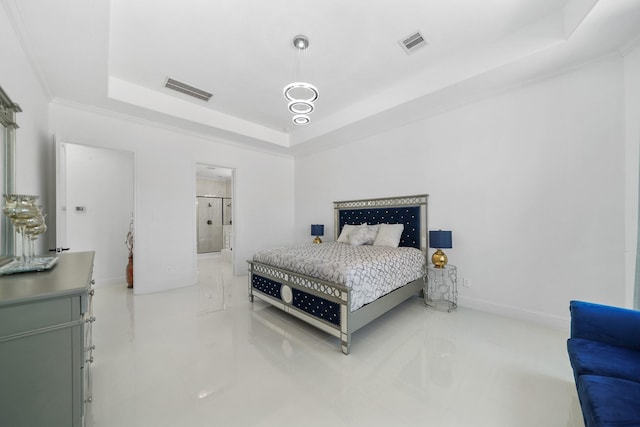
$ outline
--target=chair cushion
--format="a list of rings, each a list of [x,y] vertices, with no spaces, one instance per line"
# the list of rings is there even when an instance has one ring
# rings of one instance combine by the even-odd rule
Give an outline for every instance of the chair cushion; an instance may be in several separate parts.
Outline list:
[[[577,382],[581,405],[586,427],[605,426],[638,426],[640,422],[640,383],[617,378],[604,377],[595,375],[583,375],[578,378]]]
[[[633,350],[614,346],[599,342],[581,338],[572,338],[567,341],[567,346],[570,359],[576,378],[581,375],[590,374],[619,378],[635,381],[640,383],[640,351]]]

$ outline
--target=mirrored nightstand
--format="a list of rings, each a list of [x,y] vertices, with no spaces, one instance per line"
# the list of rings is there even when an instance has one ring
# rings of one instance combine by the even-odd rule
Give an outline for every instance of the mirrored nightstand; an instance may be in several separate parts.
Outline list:
[[[428,265],[424,293],[425,305],[433,309],[450,312],[457,308],[457,268],[455,265],[447,264],[443,268],[438,268],[433,265]]]

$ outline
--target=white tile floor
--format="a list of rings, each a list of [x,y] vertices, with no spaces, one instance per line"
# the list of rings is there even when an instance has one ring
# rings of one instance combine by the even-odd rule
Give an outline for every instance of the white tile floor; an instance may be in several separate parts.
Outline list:
[[[354,334],[350,356],[342,355],[337,339],[324,334],[259,301],[248,303],[245,277],[232,277],[230,266],[219,257],[206,256],[199,259],[200,285],[178,290],[134,297],[125,285],[97,288],[94,303],[96,322],[94,326],[93,402],[88,413],[88,427],[230,426],[410,426],[571,427],[583,425],[565,346],[567,333],[460,307],[453,313],[436,312],[424,307],[422,300],[416,297]]]

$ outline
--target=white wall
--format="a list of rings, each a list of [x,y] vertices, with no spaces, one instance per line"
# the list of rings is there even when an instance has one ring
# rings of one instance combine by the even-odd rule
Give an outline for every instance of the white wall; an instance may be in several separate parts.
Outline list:
[[[2,55],[2,64],[0,68],[0,85],[11,98],[15,102],[19,104],[23,111],[17,114],[17,122],[19,126],[16,135],[16,191],[25,194],[34,194],[40,196],[39,202],[44,206],[44,211],[48,213],[53,204],[47,197],[47,175],[51,167],[50,136],[48,132],[48,95],[33,71],[31,65],[26,56],[1,4],[0,7],[0,51]],[[41,253],[47,250],[45,234],[36,243],[36,250]]]
[[[459,304],[527,318],[566,327],[569,299],[582,299],[621,305],[625,302],[624,263],[625,229],[625,152],[623,118],[622,60],[610,58],[574,71],[523,87],[332,150],[295,159],[296,219],[295,236],[297,241],[307,241],[310,223],[324,223],[326,240],[333,239],[332,201],[399,195],[429,193],[429,229],[452,229],[454,248],[447,251],[449,262],[459,267],[459,285],[465,277],[472,285],[467,288],[459,286]]]
[[[625,51],[624,62],[625,103],[626,163],[626,223],[627,229],[625,233],[626,241],[626,284],[625,301],[627,306],[633,307],[634,287],[636,268],[638,228],[638,201],[640,168],[639,170],[640,152],[640,40],[636,40],[635,46],[631,46]],[[640,301],[640,295],[636,295],[636,301]]]
[[[128,250],[125,243],[133,212],[134,192],[134,158],[131,152],[90,147],[72,144],[63,144],[66,155],[66,177],[67,189],[66,211],[58,213],[67,217],[66,244],[74,252],[92,250],[96,252],[93,277],[98,285],[125,282],[125,268],[128,262]],[[78,211],[75,207],[83,207],[85,211]]]
[[[275,244],[288,244],[292,243],[293,203],[293,158],[257,152],[221,142],[118,116],[52,103],[51,108],[52,130],[60,141],[132,151],[135,155],[135,212],[136,238],[134,292],[145,293],[195,284],[197,280],[196,252],[195,195],[196,163],[222,164],[235,170],[234,185],[234,269],[236,274],[246,274],[246,262],[256,250]]]

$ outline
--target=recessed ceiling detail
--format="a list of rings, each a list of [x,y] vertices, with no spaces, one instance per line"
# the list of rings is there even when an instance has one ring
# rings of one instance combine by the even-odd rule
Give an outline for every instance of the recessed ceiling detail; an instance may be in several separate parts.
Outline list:
[[[418,31],[405,37],[398,42],[405,52],[409,55],[413,53],[417,50],[425,46],[428,44],[425,39],[419,31]]]
[[[164,86],[171,89],[207,102],[209,101],[213,94],[203,90],[199,89],[187,84],[171,78],[168,78]]]
[[[631,52],[640,35],[640,0],[473,0],[439,1],[409,0],[397,8],[384,1],[351,0],[337,10],[334,2],[251,1],[217,2],[191,1],[178,9],[172,0],[144,1],[0,0],[0,15],[11,24],[46,95],[52,100],[126,114],[243,146],[296,155],[355,141],[494,94],[579,67],[610,55],[621,56],[620,49]],[[287,83],[308,81],[323,91],[323,98],[311,106],[278,95]],[[314,39],[313,49],[303,49],[302,70],[295,69],[299,44],[291,46],[292,36],[301,32]],[[299,124],[312,117],[312,127],[291,124],[292,115]],[[176,81],[190,84],[175,86],[178,93],[163,87]],[[311,97],[296,93],[292,98],[305,101]],[[193,98],[195,88],[207,93]]]

